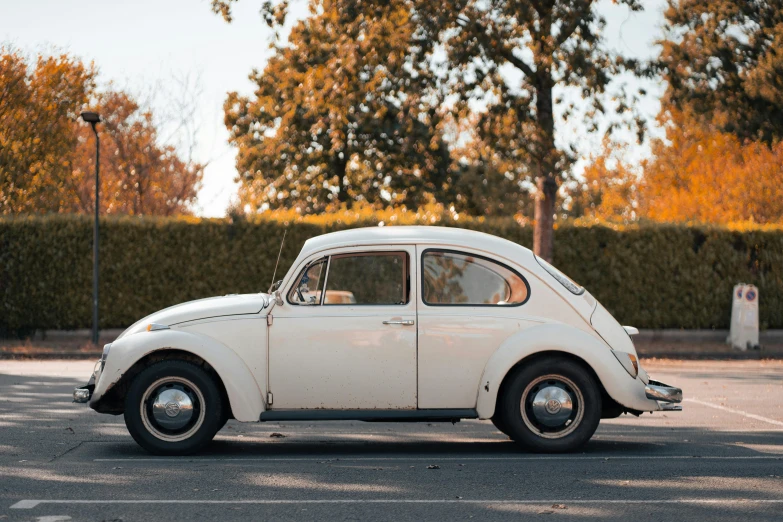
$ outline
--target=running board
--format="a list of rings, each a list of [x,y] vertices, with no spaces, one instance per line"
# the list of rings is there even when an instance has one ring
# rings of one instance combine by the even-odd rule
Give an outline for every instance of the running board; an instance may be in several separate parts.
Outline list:
[[[368,409],[338,410],[319,409],[317,410],[271,410],[263,412],[260,416],[260,421],[315,421],[338,420],[354,420],[370,422],[420,422],[424,421],[435,422],[456,422],[462,419],[476,419],[478,415],[476,409],[400,409],[390,410]]]

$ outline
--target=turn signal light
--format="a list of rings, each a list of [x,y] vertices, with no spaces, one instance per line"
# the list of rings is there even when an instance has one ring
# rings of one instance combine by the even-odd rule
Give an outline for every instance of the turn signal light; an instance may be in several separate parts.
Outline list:
[[[613,351],[613,353],[617,359],[623,366],[628,373],[634,378],[638,377],[639,369],[638,358],[634,355],[626,352]]]

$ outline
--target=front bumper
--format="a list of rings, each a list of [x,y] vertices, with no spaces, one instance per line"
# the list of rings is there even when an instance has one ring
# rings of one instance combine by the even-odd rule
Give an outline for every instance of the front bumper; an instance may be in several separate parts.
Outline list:
[[[645,387],[645,394],[648,399],[657,400],[663,411],[681,411],[682,407],[678,403],[682,402],[682,389],[674,387],[658,381],[650,380]]]
[[[95,389],[95,386],[102,370],[105,360],[103,356],[102,359],[96,362],[92,375],[85,386],[78,387],[73,390],[73,402],[78,403],[85,403],[89,402]]]
[[[73,391],[73,402],[78,403],[86,403],[90,401],[93,392],[95,388],[95,376],[93,375],[85,386],[75,388]]]

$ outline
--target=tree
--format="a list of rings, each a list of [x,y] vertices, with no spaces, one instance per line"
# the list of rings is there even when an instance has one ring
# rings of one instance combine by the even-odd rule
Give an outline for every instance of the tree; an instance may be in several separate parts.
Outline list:
[[[103,121],[98,127],[101,135],[101,213],[172,215],[189,213],[202,176],[203,165],[183,157],[175,147],[161,142],[151,109],[143,106],[127,93],[109,88],[99,91],[96,87],[96,71],[92,65],[86,66],[77,59],[64,54],[57,56],[39,56],[32,67],[19,52],[0,48],[0,214],[60,212],[92,212],[94,204],[94,136],[89,126],[78,121],[79,112],[89,106],[101,114]]]
[[[160,144],[151,109],[143,107],[125,92],[109,91],[95,95],[92,107],[101,114],[103,120],[99,127],[101,138],[101,212],[109,214],[147,215],[171,216],[190,213],[190,206],[196,198],[204,168],[202,164],[182,158],[174,146]],[[77,129],[78,141],[73,157],[73,169],[74,189],[68,201],[67,212],[90,212],[94,204],[94,137],[89,125],[79,125]]]
[[[447,49],[449,65],[456,73],[453,89],[464,101],[486,105],[478,126],[483,140],[493,145],[496,154],[517,167],[512,173],[518,181],[533,180],[537,188],[535,212],[534,250],[538,255],[551,260],[553,249],[553,227],[558,181],[567,178],[574,154],[557,146],[555,122],[559,110],[565,122],[579,113],[572,103],[566,103],[563,93],[569,89],[580,95],[589,109],[584,113],[590,129],[596,129],[594,114],[608,110],[604,94],[613,77],[624,71],[634,71],[637,64],[616,55],[602,46],[601,31],[605,24],[594,0],[531,0],[486,2],[482,0],[450,0],[445,2],[417,2],[433,38],[443,42]],[[632,106],[623,92],[614,107],[617,115],[632,114]],[[639,0],[619,0],[633,10],[642,9]],[[635,124],[643,129],[643,123],[636,117]]]
[[[602,153],[593,158],[591,163],[586,167],[579,182],[573,183],[569,190],[570,202],[568,213],[570,217],[586,217],[613,222],[633,222],[639,218],[640,176],[637,170],[622,159],[626,148],[613,146],[605,139]]]
[[[618,222],[648,221],[657,222],[693,222],[722,224],[747,221],[765,224],[783,222],[783,141],[769,146],[760,141],[742,141],[735,135],[701,123],[700,118],[677,111],[667,111],[665,115],[666,138],[652,141],[652,157],[642,162],[640,170],[621,160],[623,151],[609,147],[586,168],[581,183],[572,192],[571,214]]]
[[[533,215],[532,201],[529,195],[529,188],[512,174],[519,165],[507,161],[496,153],[492,145],[482,140],[478,132],[476,115],[469,115],[459,119],[452,117],[448,120],[454,120],[447,132],[458,137],[457,145],[452,148],[452,156],[455,160],[449,184],[450,190],[449,199],[455,211],[472,216],[497,216],[520,215],[528,217]]]
[[[668,84],[664,105],[688,112],[702,124],[715,124],[718,129],[735,134],[742,139],[759,140],[770,145],[783,137],[783,0],[670,0],[665,15],[668,27],[667,37],[662,43],[663,47],[659,65]]]
[[[783,223],[783,142],[768,146],[762,142],[742,141],[733,134],[700,124],[698,118],[681,113],[674,112],[667,130],[667,140],[655,140],[652,146],[653,158],[644,164],[644,175],[639,191],[641,216],[654,221],[692,221],[712,223],[724,223],[740,221],[754,221],[758,223]]]
[[[439,98],[432,88],[433,76],[428,60],[433,44],[422,33],[411,0],[391,0],[381,3],[352,0],[312,0],[309,17],[295,24],[286,43],[279,43],[264,70],[250,75],[257,88],[249,98],[231,92],[224,106],[231,143],[237,146],[241,204],[256,210],[266,208],[296,208],[308,214],[360,202],[376,206],[403,205],[413,208],[443,196],[449,173],[450,157],[440,132]],[[285,21],[287,2],[273,6],[267,2],[263,11],[269,24],[278,30]],[[214,2],[215,9],[230,20],[230,2]]]
[[[18,52],[0,46],[0,214],[31,212],[58,212],[67,208],[67,199],[64,194],[74,189],[70,161],[77,142],[75,122],[80,108],[86,105],[94,88],[95,70],[66,55],[47,57],[39,56],[33,66]]]

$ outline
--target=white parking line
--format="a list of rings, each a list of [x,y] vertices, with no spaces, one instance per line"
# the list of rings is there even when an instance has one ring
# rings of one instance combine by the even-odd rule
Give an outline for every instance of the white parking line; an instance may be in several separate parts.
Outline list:
[[[686,398],[683,402],[689,402],[728,412],[744,416],[748,418],[783,427],[783,422],[772,419],[743,411],[696,399],[690,398]]]
[[[244,504],[259,505],[280,505],[327,504],[502,504],[535,505],[569,504],[574,505],[607,504],[645,504],[649,505],[682,504],[783,504],[783,499],[715,499],[691,498],[689,499],[659,499],[637,500],[602,499],[565,499],[543,500],[473,499],[314,499],[306,500],[273,499],[261,500],[257,499],[247,500],[174,500],[169,499],[161,500],[70,500],[32,499],[22,500],[12,505],[9,509],[31,509],[43,504],[59,504],[104,505],[108,504],[153,505],[168,504],[185,505],[189,504],[202,505],[206,504],[223,505],[240,505]]]
[[[592,460],[681,460],[685,459],[696,460],[779,460],[783,459],[783,454],[768,454],[766,455],[723,456],[674,455],[668,456],[647,456],[643,455],[629,456],[601,456],[583,455],[561,456],[531,456],[465,457],[443,457],[439,456],[417,457],[400,456],[396,457],[301,457],[244,457],[230,457],[220,458],[198,457],[163,457],[141,458],[97,458],[92,461],[109,463],[120,462],[281,462],[360,461],[455,461],[459,462],[472,461],[559,461]]]

